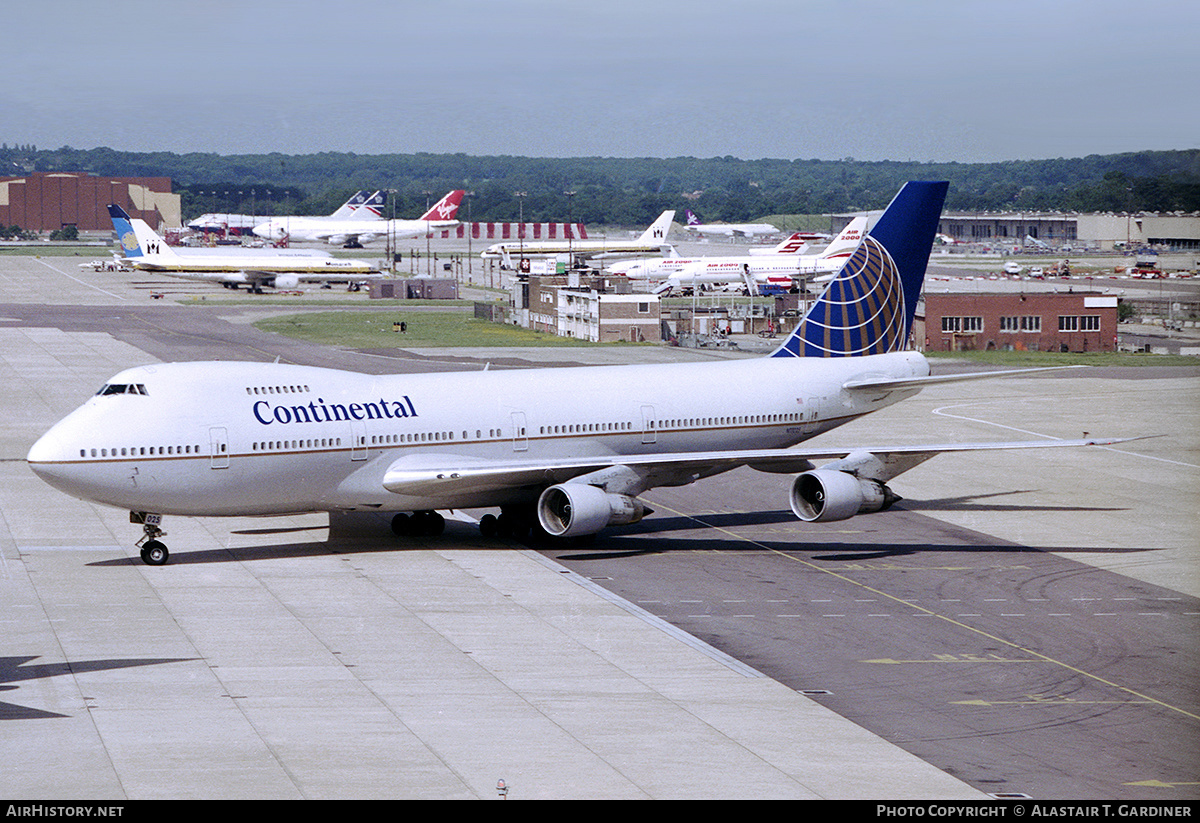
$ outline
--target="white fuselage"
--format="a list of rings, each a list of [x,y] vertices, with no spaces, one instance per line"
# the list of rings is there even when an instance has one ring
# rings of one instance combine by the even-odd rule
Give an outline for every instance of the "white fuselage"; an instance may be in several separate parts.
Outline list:
[[[617,253],[624,254],[649,253],[662,252],[663,240],[570,240],[552,241],[514,239],[491,245],[480,254],[483,259],[534,257],[554,256],[562,254],[576,254],[591,255]]]
[[[697,364],[646,365],[376,376],[304,366],[239,363],[183,363],[139,367],[117,374],[103,390],[47,432],[29,451],[29,466],[47,482],[72,496],[133,510],[186,515],[240,515],[359,510],[406,511],[500,505],[536,499],[537,489],[507,488],[439,496],[401,496],[382,487],[385,471],[402,457],[439,465],[475,461],[534,461],[568,457],[768,449],[788,447],[915,393],[915,389],[867,394],[843,390],[846,380],[879,375],[902,377],[929,374],[923,356],[910,352],[851,358],[765,358]],[[726,466],[679,477],[680,484],[733,467]]]
[[[394,239],[411,238],[455,227],[459,221],[390,220],[385,219],[355,218],[344,219],[292,217],[272,219],[253,228],[253,233],[266,239],[279,240],[286,237],[295,240],[318,241],[337,243],[352,239],[367,242],[380,238],[390,237]]]
[[[758,283],[791,281],[804,276],[824,274],[836,271],[845,261],[848,254],[826,258],[821,255],[803,255],[769,254],[735,257],[663,258],[641,261],[628,261],[613,266],[610,270],[623,274],[634,280],[647,280],[658,281],[675,288],[742,282],[747,274]]]
[[[779,235],[780,230],[771,224],[692,224],[685,227],[687,231],[699,234],[717,235],[730,237],[741,236],[747,237]]]
[[[248,271],[280,273],[328,274],[364,274],[378,271],[375,267],[365,261],[334,258],[326,254],[314,253],[299,254],[285,250],[248,250],[228,251],[215,249],[176,251],[166,254],[145,254],[124,259],[125,264],[140,270],[180,274],[222,273]]]

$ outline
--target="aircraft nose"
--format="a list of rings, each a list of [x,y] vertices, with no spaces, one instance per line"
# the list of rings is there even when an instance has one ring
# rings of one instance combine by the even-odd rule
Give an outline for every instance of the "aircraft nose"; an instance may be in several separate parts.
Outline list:
[[[49,469],[51,465],[61,460],[64,456],[64,447],[55,430],[51,429],[34,443],[27,454],[27,462],[34,473],[43,476]]]

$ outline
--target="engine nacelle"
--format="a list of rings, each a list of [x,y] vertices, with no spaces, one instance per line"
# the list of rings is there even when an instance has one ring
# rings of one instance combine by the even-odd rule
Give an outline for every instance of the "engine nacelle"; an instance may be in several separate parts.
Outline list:
[[[836,470],[818,469],[800,474],[793,483],[790,495],[791,508],[799,519],[811,522],[826,522],[846,519],[860,513],[876,512],[886,508],[899,499],[887,486],[878,481],[858,478],[851,474]]]
[[[547,488],[540,496],[537,505],[537,514],[540,523],[548,534],[558,537],[565,537],[596,534],[607,526],[627,524],[639,521],[648,512],[642,502],[630,496],[610,493],[601,488],[583,483],[566,483]]]
[[[300,283],[299,276],[292,274],[276,274],[273,280],[273,284],[275,288],[284,289],[293,289],[298,287]]]

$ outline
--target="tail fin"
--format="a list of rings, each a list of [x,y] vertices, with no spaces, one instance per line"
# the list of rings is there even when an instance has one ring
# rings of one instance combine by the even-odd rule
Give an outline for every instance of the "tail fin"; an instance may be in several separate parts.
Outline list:
[[[665,243],[666,238],[675,214],[675,210],[669,210],[663,212],[639,238],[639,242],[650,244],[655,243],[660,244]]]
[[[132,218],[118,205],[109,205],[108,210],[122,250],[125,258],[135,260],[149,256],[174,257],[175,253],[158,234],[151,229],[143,220]]]
[[[833,279],[792,334],[771,356],[780,357],[836,357],[869,355],[903,350],[907,345],[916,306],[948,186],[947,182],[909,182],[901,189],[875,225]]]
[[[821,259],[829,259],[838,257],[847,258],[856,250],[866,233],[867,227],[867,219],[864,215],[854,218],[829,244],[821,254]]]
[[[801,233],[794,233],[779,244],[768,253],[779,254],[798,255],[806,253],[809,247],[807,242],[803,238]]]
[[[455,190],[450,192],[435,204],[423,215],[419,219],[423,221],[437,222],[454,220],[460,203],[465,193],[465,190]]]
[[[686,220],[686,224],[689,226],[699,225],[703,222],[690,210],[685,210]]]
[[[346,218],[352,216],[356,211],[367,199],[367,191],[360,190],[356,193],[341,206],[329,215],[332,218]]]
[[[364,201],[355,211],[353,217],[359,219],[377,219],[382,218],[387,200],[387,191],[376,191],[364,200]]]

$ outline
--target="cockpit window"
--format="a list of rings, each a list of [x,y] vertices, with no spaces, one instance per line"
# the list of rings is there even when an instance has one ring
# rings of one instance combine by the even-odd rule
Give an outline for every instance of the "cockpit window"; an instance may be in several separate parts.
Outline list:
[[[106,395],[125,394],[132,394],[149,395],[144,384],[105,384],[97,393],[98,396]]]

